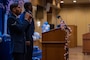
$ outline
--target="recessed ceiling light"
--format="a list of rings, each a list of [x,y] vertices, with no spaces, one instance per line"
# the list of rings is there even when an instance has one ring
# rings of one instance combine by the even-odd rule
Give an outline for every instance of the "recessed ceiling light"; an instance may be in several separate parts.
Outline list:
[[[73,3],[76,3],[78,1],[74,0],[73,1]]]
[[[60,3],[64,3],[64,1],[60,1]]]

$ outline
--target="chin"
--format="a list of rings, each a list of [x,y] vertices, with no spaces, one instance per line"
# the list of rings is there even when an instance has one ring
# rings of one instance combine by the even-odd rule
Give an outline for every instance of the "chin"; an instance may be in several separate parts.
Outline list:
[[[16,14],[18,15],[22,14],[20,13]]]

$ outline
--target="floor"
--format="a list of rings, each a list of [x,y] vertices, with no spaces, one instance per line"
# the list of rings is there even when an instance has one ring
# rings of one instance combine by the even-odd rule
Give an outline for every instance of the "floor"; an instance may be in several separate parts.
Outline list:
[[[82,47],[77,47],[75,48],[70,48],[69,51],[69,60],[90,60],[90,55],[84,54],[82,52]]]

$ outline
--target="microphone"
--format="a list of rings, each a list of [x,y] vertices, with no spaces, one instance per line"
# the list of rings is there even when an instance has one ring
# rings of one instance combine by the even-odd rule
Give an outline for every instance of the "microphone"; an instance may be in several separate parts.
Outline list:
[[[29,10],[25,10],[25,12],[27,12],[31,14],[33,13]]]
[[[33,16],[32,17],[32,12],[29,10],[25,10],[26,13],[27,11],[30,15],[30,19],[31,17],[30,22],[32,22]]]

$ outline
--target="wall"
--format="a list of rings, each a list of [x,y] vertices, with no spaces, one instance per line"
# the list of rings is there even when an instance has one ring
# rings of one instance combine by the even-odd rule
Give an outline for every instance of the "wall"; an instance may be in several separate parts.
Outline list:
[[[65,22],[67,23],[65,24],[72,25],[77,25],[77,42],[78,46],[82,46],[82,34],[89,32],[89,29],[88,24],[90,24],[90,7],[84,7],[76,6],[71,8],[69,7],[61,8],[60,14]]]
[[[41,27],[44,22],[47,21],[47,15],[46,10],[43,10],[43,16],[45,16],[41,19],[36,18],[35,14],[36,16],[37,6],[33,6],[33,14],[35,25],[35,31],[40,33],[41,35],[42,32]],[[40,21],[41,22],[39,27],[38,25],[37,27],[37,21]],[[40,16],[40,15],[39,14],[39,16]]]

